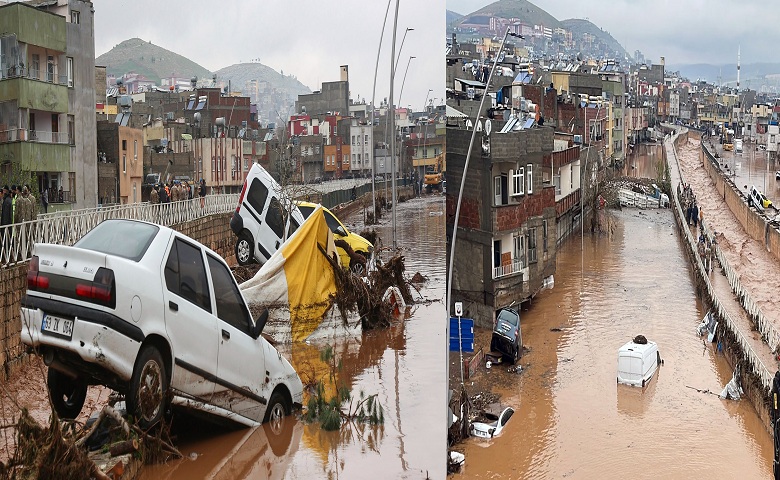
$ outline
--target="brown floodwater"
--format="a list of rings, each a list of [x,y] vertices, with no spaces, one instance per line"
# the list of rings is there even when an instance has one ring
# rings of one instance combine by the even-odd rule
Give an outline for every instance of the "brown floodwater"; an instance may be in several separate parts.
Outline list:
[[[704,344],[694,331],[705,312],[698,301],[671,210],[627,210],[609,212],[614,228],[611,234],[586,234],[583,243],[577,234],[565,242],[558,251],[555,288],[542,292],[521,315],[523,342],[531,350],[519,361],[525,370],[520,374],[508,372],[506,368],[480,368],[475,385],[466,384],[473,390],[486,383],[501,396],[501,404],[515,408],[515,413],[499,437],[488,440],[470,438],[455,449],[465,453],[465,466],[458,478],[586,479],[661,478],[769,478],[772,468],[773,442],[748,400],[728,401],[694,389],[719,393],[733,375],[729,365],[712,344]],[[664,363],[645,389],[616,385],[617,350],[639,333],[658,343]],[[477,339],[487,348],[490,334],[480,331]]]
[[[418,301],[404,320],[400,320],[390,328],[366,333],[357,338],[345,339],[332,345],[335,356],[344,365],[337,375],[339,381],[351,389],[353,396],[376,394],[384,410],[384,424],[376,427],[350,423],[336,432],[328,432],[294,418],[287,422],[281,435],[269,435],[268,427],[230,431],[215,428],[209,424],[187,419],[186,433],[180,433],[177,445],[186,457],[163,466],[145,467],[142,479],[224,478],[229,479],[281,478],[290,479],[331,478],[355,479],[364,478],[444,478],[446,474],[446,431],[442,413],[445,403],[444,355],[445,311],[443,304],[445,261],[444,196],[432,195],[399,203],[397,218],[397,242],[405,259],[407,278],[419,272],[428,278],[417,293],[413,292]],[[279,348],[291,361],[305,382],[308,377],[327,375],[320,360],[321,344],[297,343]],[[392,245],[391,217],[388,212],[376,228],[385,245]],[[360,212],[343,220],[350,229],[360,232],[363,228]]]

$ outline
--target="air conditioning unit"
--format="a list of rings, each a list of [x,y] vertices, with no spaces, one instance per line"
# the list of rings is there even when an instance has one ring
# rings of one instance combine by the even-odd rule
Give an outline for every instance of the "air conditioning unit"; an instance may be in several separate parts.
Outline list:
[[[582,144],[582,135],[574,135],[574,140],[573,140],[575,144]]]

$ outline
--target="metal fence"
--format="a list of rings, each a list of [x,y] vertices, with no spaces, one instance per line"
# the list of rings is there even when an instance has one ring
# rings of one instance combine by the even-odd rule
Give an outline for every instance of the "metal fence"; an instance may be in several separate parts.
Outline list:
[[[718,298],[702,261],[697,253],[697,240],[688,228],[681,224],[685,239],[689,248],[694,254],[695,261],[694,266],[698,271],[699,276],[704,280],[708,296],[712,301],[712,309],[718,318],[722,319],[734,334],[737,341],[745,355],[750,367],[761,380],[763,387],[771,388],[774,375],[758,356],[749,342]],[[762,334],[774,353],[774,348],[768,339],[778,338],[777,333],[769,324],[749,297],[746,291],[739,285],[737,275],[733,272],[720,251],[716,243],[713,243],[714,249],[723,270],[733,277],[737,283],[733,284],[730,277],[729,282],[734,292],[740,299],[740,303],[745,307],[745,297],[752,310],[760,315],[762,319],[759,323],[766,329],[771,329],[772,333]],[[678,221],[685,217],[678,194],[674,194],[674,201]],[[702,225],[706,235],[712,239],[712,233],[703,221]],[[681,171],[679,171],[681,183],[684,179]],[[676,146],[673,153],[677,157]],[[739,291],[735,290],[735,285],[739,286]],[[747,307],[748,314],[753,315]]]
[[[170,226],[210,215],[227,213],[235,209],[238,201],[238,194],[207,195],[202,209],[199,198],[172,203],[160,204],[139,203],[44,214],[39,215],[36,220],[0,227],[0,267],[26,261],[31,257],[32,246],[36,243],[47,243],[71,245],[99,223],[107,219],[121,218],[148,221],[166,226]]]

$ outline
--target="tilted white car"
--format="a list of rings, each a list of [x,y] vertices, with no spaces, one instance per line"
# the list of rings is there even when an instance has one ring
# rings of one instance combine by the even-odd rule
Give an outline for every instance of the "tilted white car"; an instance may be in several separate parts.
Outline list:
[[[252,426],[268,420],[279,420],[302,403],[302,382],[289,362],[260,335],[268,315],[255,321],[226,263],[214,251],[169,228],[145,222],[116,219],[102,222],[72,246],[35,244],[27,275],[28,291],[22,302],[22,342],[36,349],[49,367],[47,380],[54,409],[63,418],[75,418],[82,409],[88,384],[102,384],[126,395],[127,407],[144,428],[160,422],[169,402]]]

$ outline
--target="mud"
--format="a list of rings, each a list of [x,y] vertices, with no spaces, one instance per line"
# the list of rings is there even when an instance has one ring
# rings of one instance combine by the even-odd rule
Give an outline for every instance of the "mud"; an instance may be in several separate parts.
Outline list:
[[[717,396],[700,393],[695,389],[719,392],[731,378],[732,369],[716,345],[702,343],[694,328],[705,312],[688,269],[688,263],[670,210],[644,211],[608,211],[615,226],[612,234],[585,235],[582,250],[579,235],[567,240],[558,251],[555,288],[541,293],[521,316],[524,345],[530,348],[519,362],[523,369],[521,374],[494,364],[489,371],[482,364],[474,381],[465,386],[473,392],[484,390],[500,394],[499,403],[514,407],[515,413],[500,437],[489,440],[470,439],[455,449],[465,453],[465,466],[458,478],[624,478],[627,471],[639,478],[769,478],[772,466],[772,440],[749,401],[721,401]],[[616,384],[617,349],[639,333],[658,343],[664,363],[647,387],[640,389]],[[477,347],[489,347],[490,331],[477,331]]]
[[[232,431],[216,429],[207,424],[192,420],[189,433],[179,435],[178,446],[186,458],[163,466],[146,467],[141,479],[230,478],[279,478],[292,479],[325,478],[364,478],[368,475],[385,478],[444,478],[446,474],[445,428],[443,410],[445,402],[444,354],[436,345],[443,345],[445,310],[443,304],[446,247],[442,195],[430,195],[400,203],[397,222],[399,252],[381,252],[386,260],[393,253],[403,255],[407,273],[422,272],[428,281],[411,290],[415,305],[405,318],[394,321],[389,328],[372,330],[358,338],[340,341],[332,345],[334,354],[342,366],[337,373],[338,380],[350,388],[355,396],[376,394],[384,410],[384,424],[380,426],[349,424],[334,432],[326,432],[314,424],[306,424],[289,416],[280,432],[272,432],[267,424],[255,429]],[[319,358],[323,345],[301,343],[279,347],[300,373],[303,381],[329,374]],[[381,222],[374,226],[386,246],[392,243],[392,220],[389,212],[384,212]],[[359,212],[343,220],[350,230],[361,231],[365,226]]]
[[[716,190],[712,181],[701,165],[700,150],[700,143],[692,134],[689,143],[678,151],[678,160],[685,179],[691,186],[702,211],[705,219],[718,233],[717,237],[720,247],[728,262],[740,276],[740,281],[767,318],[773,321],[775,328],[780,328],[780,298],[777,294],[777,285],[780,285],[780,263],[759,243],[746,234],[741,225]],[[737,177],[736,182],[742,188],[742,183],[748,181],[747,177]],[[749,163],[749,158],[737,158],[742,162]],[[747,170],[744,164],[739,170]],[[754,175],[751,181],[758,179]],[[732,152],[725,152],[728,157]]]

